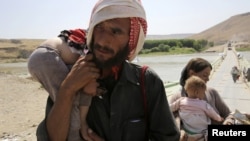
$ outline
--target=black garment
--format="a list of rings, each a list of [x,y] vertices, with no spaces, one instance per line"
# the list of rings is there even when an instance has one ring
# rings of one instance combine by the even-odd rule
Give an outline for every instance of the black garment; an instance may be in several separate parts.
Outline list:
[[[145,141],[146,136],[145,131],[146,126],[145,119],[143,104],[143,98],[141,93],[139,80],[141,69],[141,67],[137,65],[125,62],[123,68],[120,78],[114,86],[113,90],[108,87],[108,92],[101,97],[94,97],[93,99],[88,113],[87,120],[89,127],[106,141]],[[180,135],[171,111],[170,111],[164,86],[162,81],[154,71],[148,68],[145,74],[145,86],[147,98],[148,111],[149,129],[149,135],[150,141],[178,141]],[[42,129],[43,133],[47,133],[43,131],[47,129]],[[39,137],[39,132],[37,132]]]

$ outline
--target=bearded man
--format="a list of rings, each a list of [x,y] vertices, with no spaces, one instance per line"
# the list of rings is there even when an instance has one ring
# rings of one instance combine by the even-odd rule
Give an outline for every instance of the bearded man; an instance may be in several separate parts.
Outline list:
[[[65,141],[69,135],[70,116],[74,99],[78,91],[81,91],[85,86],[94,81],[98,82],[98,88],[104,89],[103,93],[93,97],[87,116],[87,122],[89,126],[88,133],[92,141],[143,141],[147,140],[154,141],[178,141],[180,135],[168,103],[163,83],[159,76],[149,67],[143,74],[141,66],[131,63],[143,46],[147,30],[146,14],[139,0],[100,0],[93,9],[87,34],[87,46],[90,52],[85,56],[78,59],[62,83],[58,91],[57,97],[54,102],[48,99],[46,113],[46,119],[39,127],[37,134],[38,138],[48,137],[47,140],[60,141]]]

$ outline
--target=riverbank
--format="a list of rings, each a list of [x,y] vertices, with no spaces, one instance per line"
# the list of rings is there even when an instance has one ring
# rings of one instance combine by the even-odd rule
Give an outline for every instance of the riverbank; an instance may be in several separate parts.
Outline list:
[[[47,94],[38,82],[34,81],[28,77],[27,68],[26,63],[7,63],[5,64],[0,64],[0,104],[1,102],[0,111],[0,141],[13,141],[17,140],[26,141],[36,141],[35,131],[40,121],[43,119]],[[143,57],[139,57],[140,63],[147,65],[154,69],[164,81],[178,80],[181,70],[186,63],[190,58],[201,56],[212,62],[218,57],[218,53],[205,53],[203,54],[179,55],[165,56]]]
[[[37,127],[39,123],[44,117],[45,106],[47,94],[38,82],[32,80],[25,75],[25,77],[22,75],[0,73],[0,84],[1,88],[0,97],[0,104],[1,102],[0,111],[0,140],[7,141],[21,140],[24,141],[35,141],[36,139],[35,132]]]
[[[0,100],[1,104],[0,109],[0,140],[7,141],[13,140],[30,141],[36,141],[35,131],[40,121],[43,119],[47,94],[44,89],[42,89],[39,83],[30,79],[28,73],[27,69],[27,65],[24,61],[20,63],[8,63],[0,64]],[[217,58],[217,54],[210,54],[206,53],[204,54],[198,54],[161,56],[147,57],[139,58],[139,62],[149,66],[156,71],[163,80],[177,80],[179,76],[179,73],[186,61],[193,57],[198,56],[202,56],[206,58],[211,61]]]

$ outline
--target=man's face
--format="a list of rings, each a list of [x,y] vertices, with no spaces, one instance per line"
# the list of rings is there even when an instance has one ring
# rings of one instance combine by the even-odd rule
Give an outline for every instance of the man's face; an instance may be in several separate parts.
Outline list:
[[[104,68],[113,67],[111,66],[117,65],[124,61],[127,57],[129,53],[129,47],[128,47],[130,28],[130,19],[128,18],[116,18],[118,19],[113,19],[102,22],[95,26],[93,33],[93,41],[91,45],[91,49],[94,55],[95,59],[96,62],[99,67]]]

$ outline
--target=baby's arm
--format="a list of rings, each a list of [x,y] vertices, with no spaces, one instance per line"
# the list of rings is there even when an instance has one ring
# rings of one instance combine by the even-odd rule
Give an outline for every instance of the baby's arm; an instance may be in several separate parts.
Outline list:
[[[88,126],[86,119],[90,104],[91,104],[92,96],[96,95],[97,91],[97,87],[100,85],[95,81],[97,80],[92,80],[87,86],[82,89],[83,93],[80,94],[80,114],[81,130],[81,136],[86,140],[91,141],[90,137],[88,135],[87,131],[89,127]]]
[[[214,120],[218,121],[219,122],[225,121],[223,120],[225,119],[221,117],[213,108],[210,104],[206,103],[206,110],[205,111],[208,116]]]
[[[175,101],[174,102],[170,104],[170,110],[173,112],[178,111],[180,107],[180,101],[185,97],[181,97]]]
[[[82,138],[84,138],[86,140],[91,141],[90,137],[88,136],[88,132],[87,132],[89,127],[88,126],[86,119],[89,108],[89,106],[80,106],[80,117],[81,127],[80,131],[81,129],[81,134]]]

